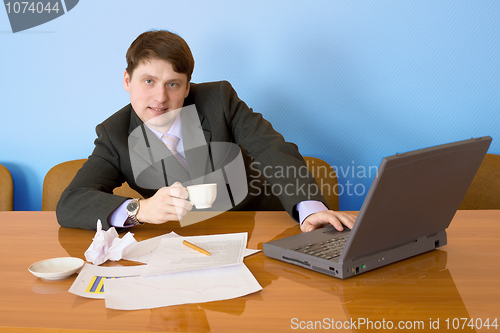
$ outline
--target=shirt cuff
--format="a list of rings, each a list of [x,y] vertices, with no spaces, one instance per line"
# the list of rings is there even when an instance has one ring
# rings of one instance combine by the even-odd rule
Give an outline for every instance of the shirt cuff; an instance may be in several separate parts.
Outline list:
[[[299,214],[299,217],[300,225],[302,225],[303,221],[310,215],[317,212],[322,211],[328,211],[328,209],[322,202],[313,200],[306,200],[308,201],[303,201],[299,203],[296,205],[296,209]]]
[[[126,208],[128,204],[133,199],[129,199],[125,201],[109,216],[108,221],[111,226],[120,228],[129,227],[133,225],[125,225],[125,223],[129,217]]]

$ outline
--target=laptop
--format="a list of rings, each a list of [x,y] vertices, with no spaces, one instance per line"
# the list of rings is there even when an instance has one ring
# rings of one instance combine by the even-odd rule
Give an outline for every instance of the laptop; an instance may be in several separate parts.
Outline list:
[[[384,158],[362,206],[353,229],[340,232],[331,226],[264,243],[263,249],[266,256],[342,279],[358,275],[419,254],[429,251],[447,244],[446,230],[460,205],[492,141],[492,137],[479,137],[395,155]]]

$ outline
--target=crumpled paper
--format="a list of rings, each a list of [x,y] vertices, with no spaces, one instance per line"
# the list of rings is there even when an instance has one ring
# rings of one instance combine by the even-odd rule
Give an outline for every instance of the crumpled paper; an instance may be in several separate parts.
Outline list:
[[[121,259],[125,253],[129,251],[137,242],[131,232],[129,232],[120,239],[116,230],[113,226],[106,231],[102,231],[102,224],[101,220],[97,220],[97,231],[89,248],[86,250],[85,255],[86,260],[96,265],[100,265],[108,260],[117,261]]]

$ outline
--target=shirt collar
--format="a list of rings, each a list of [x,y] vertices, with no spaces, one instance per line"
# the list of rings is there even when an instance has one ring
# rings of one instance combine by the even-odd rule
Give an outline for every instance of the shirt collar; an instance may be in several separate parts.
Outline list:
[[[181,118],[179,113],[174,120],[173,124],[172,125],[167,133],[162,133],[149,127],[145,122],[145,124],[160,140],[163,135],[168,133],[168,134],[177,136],[179,139],[176,149],[184,158],[185,156],[183,143],[182,136],[182,123]]]
[[[146,127],[147,126],[160,140],[163,135],[168,133],[168,134],[177,136],[182,142],[182,123],[181,118],[179,113],[174,120],[173,124],[172,125],[167,133],[162,133],[150,127],[145,123]]]

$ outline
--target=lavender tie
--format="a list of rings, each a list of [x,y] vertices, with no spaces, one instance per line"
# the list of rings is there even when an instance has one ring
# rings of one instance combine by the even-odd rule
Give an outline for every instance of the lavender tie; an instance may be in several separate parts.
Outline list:
[[[176,136],[168,134],[164,134],[161,138],[161,139],[171,152],[174,156],[185,169],[187,169],[187,165],[186,160],[176,149],[178,143],[180,139]]]

